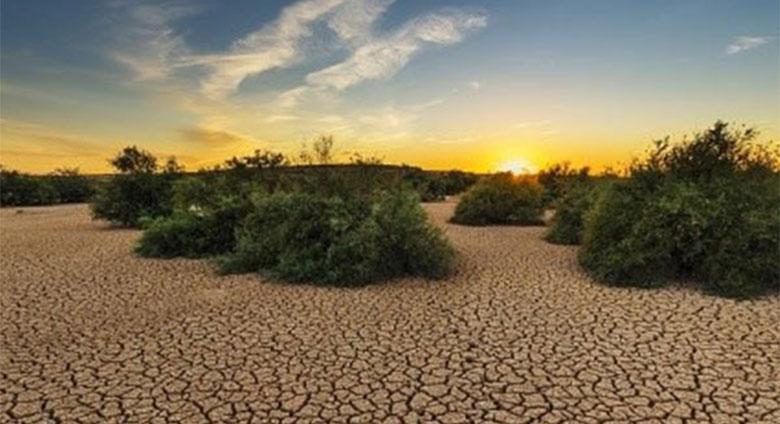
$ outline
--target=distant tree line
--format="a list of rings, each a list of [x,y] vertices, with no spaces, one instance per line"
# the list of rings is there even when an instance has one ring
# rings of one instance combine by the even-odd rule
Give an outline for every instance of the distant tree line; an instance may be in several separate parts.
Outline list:
[[[94,181],[88,177],[80,174],[78,168],[64,168],[58,169],[48,175],[42,176],[36,176],[0,167],[0,206],[34,206],[67,203],[80,203],[88,201],[94,190]]]

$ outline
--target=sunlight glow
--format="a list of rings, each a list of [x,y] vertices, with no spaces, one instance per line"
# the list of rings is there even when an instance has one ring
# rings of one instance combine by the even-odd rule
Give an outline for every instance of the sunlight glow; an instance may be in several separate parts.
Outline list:
[[[515,175],[531,174],[531,173],[535,172],[535,167],[528,161],[524,159],[520,158],[515,158],[517,159],[508,160],[498,165],[497,170],[501,172],[509,172]]]

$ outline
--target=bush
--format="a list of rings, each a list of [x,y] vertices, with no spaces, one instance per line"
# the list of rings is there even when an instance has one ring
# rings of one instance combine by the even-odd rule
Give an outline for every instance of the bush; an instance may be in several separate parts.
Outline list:
[[[171,203],[172,183],[178,178],[182,168],[176,162],[174,158],[170,158],[162,170],[157,165],[156,158],[150,153],[132,146],[125,149],[109,162],[121,173],[111,176],[109,180],[99,185],[90,205],[94,219],[104,219],[116,224],[131,227],[139,226],[142,218],[150,219],[170,215],[173,209]]]
[[[545,206],[554,203],[563,197],[566,193],[568,187],[575,183],[588,181],[590,169],[587,166],[579,169],[572,168],[569,162],[563,162],[554,164],[540,171],[538,175],[538,181],[543,188],[543,202]]]
[[[463,195],[455,210],[452,222],[467,225],[537,225],[542,224],[542,188],[534,182],[527,179],[518,179],[509,174],[499,174],[476,184]]]
[[[780,272],[777,266],[780,261],[780,181],[776,172],[777,154],[750,143],[755,134],[751,131],[729,131],[726,124],[719,122],[708,131],[673,147],[666,139],[657,143],[646,159],[633,165],[628,180],[613,184],[599,196],[586,216],[580,261],[596,278],[614,284],[638,286],[660,285],[671,278],[693,278],[703,282],[705,288],[726,296],[748,296],[780,287]]]
[[[451,170],[444,174],[442,183],[444,187],[444,191],[446,195],[456,195],[466,191],[469,188],[477,182],[478,178],[475,174],[456,170]]]
[[[444,201],[446,194],[446,188],[443,179],[439,176],[433,173],[425,171],[419,168],[405,167],[402,179],[403,184],[408,188],[417,192],[423,202],[435,202]]]
[[[94,192],[94,188],[91,180],[87,177],[80,174],[78,168],[69,169],[67,168],[62,168],[56,170],[47,177],[57,194],[59,203],[80,203],[88,201]]]
[[[149,257],[169,258],[176,257],[199,258],[229,253],[235,246],[235,229],[248,212],[247,202],[241,200],[237,198],[224,198],[215,204],[203,209],[178,210],[168,217],[160,217],[152,220],[144,226],[144,231],[136,246],[136,252],[142,256]]]
[[[35,206],[55,204],[59,202],[59,197],[56,188],[48,179],[38,176],[33,176],[13,170],[0,169],[0,206]]]
[[[580,182],[571,185],[563,196],[555,202],[555,212],[545,237],[547,241],[557,244],[574,245],[581,243],[584,218],[587,211],[591,208],[596,188],[594,183],[586,182]]]
[[[304,281],[327,284],[352,285],[403,275],[417,275],[433,278],[445,276],[452,267],[454,251],[440,231],[431,225],[414,195],[403,192],[386,193],[364,198],[345,198],[300,192],[296,193],[278,193],[256,199],[253,210],[238,231],[238,240],[235,253],[219,260],[223,272],[264,272],[278,279],[296,282]]]
[[[105,219],[115,224],[130,227],[138,227],[142,218],[153,218],[170,215],[172,211],[171,202],[171,179],[170,175],[150,174],[120,174],[112,176],[109,180],[99,185],[97,191],[90,204],[93,217],[97,219]]]

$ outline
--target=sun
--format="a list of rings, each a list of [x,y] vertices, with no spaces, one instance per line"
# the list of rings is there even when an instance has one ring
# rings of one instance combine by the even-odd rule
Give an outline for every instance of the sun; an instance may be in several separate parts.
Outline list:
[[[515,175],[530,174],[533,172],[534,168],[532,164],[528,161],[524,159],[518,158],[516,159],[508,160],[500,164],[497,168],[499,172],[509,172]]]

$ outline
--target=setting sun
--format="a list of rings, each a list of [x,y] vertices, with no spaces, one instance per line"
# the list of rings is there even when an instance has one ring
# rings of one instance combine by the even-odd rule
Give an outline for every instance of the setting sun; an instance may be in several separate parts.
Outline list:
[[[516,175],[533,173],[535,171],[535,167],[528,161],[524,159],[520,158],[521,159],[514,159],[503,162],[496,169],[501,172],[509,172]]]

